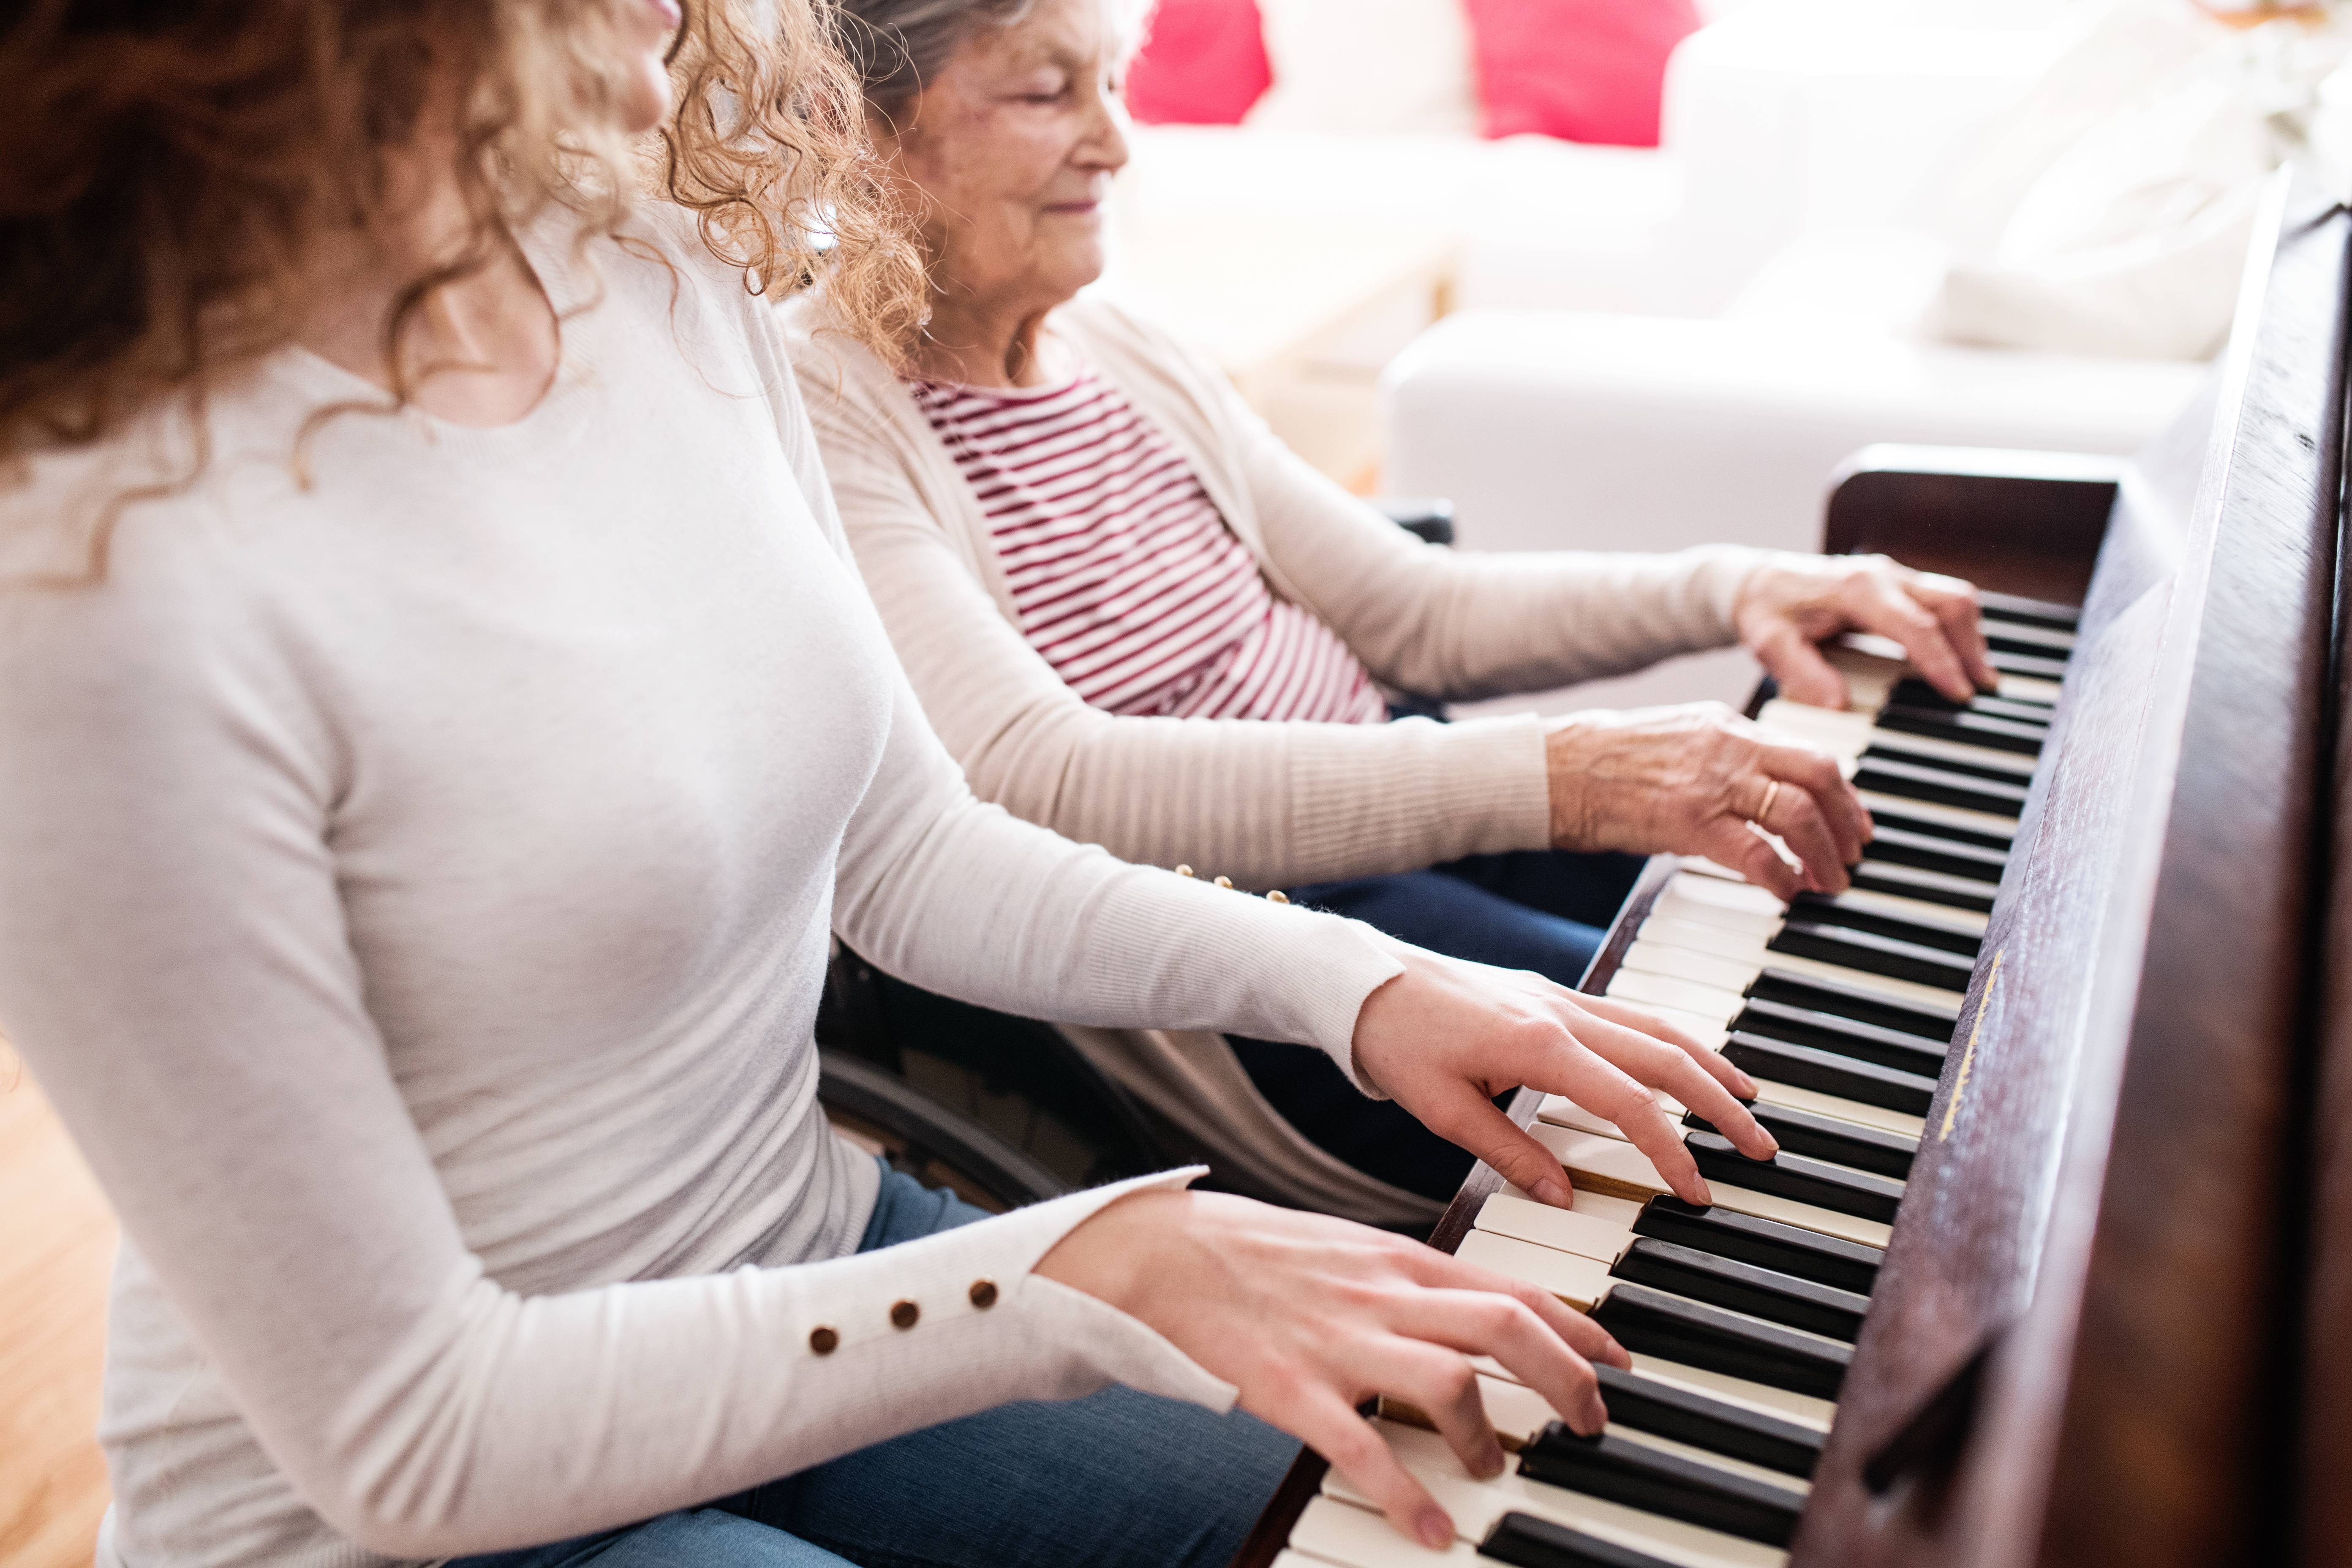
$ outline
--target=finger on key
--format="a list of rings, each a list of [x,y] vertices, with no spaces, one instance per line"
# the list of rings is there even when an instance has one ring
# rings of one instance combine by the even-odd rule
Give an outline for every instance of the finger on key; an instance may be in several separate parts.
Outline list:
[[[1426,1107],[1422,1120],[1430,1131],[1466,1150],[1500,1173],[1504,1179],[1541,1202],[1555,1207],[1568,1208],[1573,1197],[1573,1185],[1557,1159],[1540,1143],[1465,1081],[1442,1103]]]
[[[1636,1008],[1604,998],[1579,994],[1577,1005],[1603,1020],[1662,1040],[1685,1055],[1739,1100],[1754,1099],[1757,1093],[1756,1082],[1717,1050]]]
[[[1944,624],[1971,677],[1980,690],[1997,690],[2000,679],[1990,660],[1990,650],[1982,626],[1981,608],[1972,586],[1958,579],[1925,574],[1915,581],[1915,591]]]
[[[1766,773],[1803,788],[1821,810],[1837,841],[1844,866],[1856,862],[1874,832],[1869,815],[1853,785],[1846,779],[1833,758],[1807,747],[1776,744],[1767,747],[1761,761]]]
[[[1769,809],[1756,823],[1779,837],[1803,867],[1805,879],[1813,890],[1829,893],[1843,891],[1850,882],[1845,868],[1851,859],[1843,853],[1812,795],[1804,789],[1784,785],[1768,794]],[[1766,794],[1769,782],[1759,776],[1759,794]]]
[[[1306,1390],[1296,1406],[1278,1412],[1255,1413],[1306,1442],[1365,1494],[1400,1531],[1433,1550],[1444,1550],[1453,1541],[1453,1521],[1420,1481],[1403,1467],[1377,1429],[1326,1387]]]
[[[1637,1089],[1633,1097],[1618,1097],[1613,1102],[1569,1094],[1568,1098],[1615,1124],[1626,1140],[1648,1158],[1657,1173],[1677,1196],[1695,1205],[1711,1205],[1711,1193],[1682,1140],[1680,1131],[1646,1089]],[[1724,1091],[1709,1083],[1718,1096]]]
[[[1741,1152],[1756,1159],[1767,1159],[1779,1151],[1776,1140],[1759,1125],[1721,1079],[1691,1056],[1650,1037],[1597,1019],[1586,1026],[1582,1037],[1587,1046],[1609,1058],[1633,1078],[1664,1091],[1715,1125]]]
[[[1738,873],[1748,882],[1766,889],[1784,901],[1791,900],[1805,887],[1802,877],[1782,860],[1777,851],[1756,834],[1746,822],[1721,817],[1705,828],[1696,851]]]
[[[1563,1421],[1589,1436],[1607,1420],[1591,1363],[1597,1360],[1625,1370],[1632,1360],[1596,1323],[1537,1287],[1462,1266],[1467,1277],[1460,1288],[1436,1288],[1421,1293],[1393,1321],[1397,1331],[1470,1354],[1488,1354],[1523,1384],[1541,1394]],[[1580,1351],[1554,1319],[1564,1319],[1584,1331],[1583,1339],[1597,1342],[1592,1349]],[[1488,1278],[1496,1282],[1491,1290],[1481,1282]]]
[[[1899,643],[1920,675],[1946,697],[1957,701],[1967,701],[1977,690],[1942,621],[1896,583],[1874,576],[1865,581],[1853,609],[1853,619],[1865,630],[1879,633]]]
[[[1489,1480],[1502,1472],[1506,1459],[1481,1397],[1475,1370],[1463,1353],[1415,1338],[1399,1337],[1368,1347],[1364,1381],[1368,1386],[1413,1405],[1425,1414],[1474,1478]]]

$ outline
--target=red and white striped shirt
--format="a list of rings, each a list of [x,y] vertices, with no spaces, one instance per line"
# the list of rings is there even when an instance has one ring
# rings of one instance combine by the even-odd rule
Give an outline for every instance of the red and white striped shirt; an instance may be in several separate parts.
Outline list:
[[[1386,719],[1385,700],[1339,637],[1310,613],[1275,596],[1250,552],[1230,530],[1187,461],[1115,387],[1084,367],[1072,382],[1045,389],[996,389],[915,381],[912,393],[983,508],[1025,638],[1088,704],[1121,715],[1370,722]]]

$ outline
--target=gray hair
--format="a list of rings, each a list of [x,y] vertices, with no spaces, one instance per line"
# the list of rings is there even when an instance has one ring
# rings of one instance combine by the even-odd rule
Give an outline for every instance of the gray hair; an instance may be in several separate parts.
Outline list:
[[[933,79],[982,26],[1013,26],[1027,14],[1034,0],[837,0],[843,50],[860,74],[867,103],[887,114],[903,106]]]

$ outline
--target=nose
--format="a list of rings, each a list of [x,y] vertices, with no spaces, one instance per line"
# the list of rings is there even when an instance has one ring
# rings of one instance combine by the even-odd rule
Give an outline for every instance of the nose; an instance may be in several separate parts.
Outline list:
[[[1087,169],[1114,175],[1129,161],[1130,152],[1126,132],[1129,122],[1122,95],[1107,83],[1099,86],[1094,96],[1092,121],[1076,151],[1078,163]]]

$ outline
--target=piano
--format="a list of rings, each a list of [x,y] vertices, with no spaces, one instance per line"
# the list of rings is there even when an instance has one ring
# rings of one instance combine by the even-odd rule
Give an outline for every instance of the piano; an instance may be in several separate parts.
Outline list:
[[[1501,1478],[1474,1480],[1413,1410],[1389,1400],[1366,1412],[1454,1517],[1460,1540],[1444,1553],[1407,1542],[1312,1452],[1303,1455],[1236,1560],[1236,1568],[1383,1568],[1499,1562],[1536,1568],[1716,1568],[2331,1563],[2352,1560],[2352,969],[2326,961],[2352,939],[2351,835],[2337,835],[2347,301],[2352,218],[2326,195],[2284,179],[2272,191],[2231,345],[2204,398],[2171,434],[2130,464],[2022,454],[1873,448],[1838,479],[1826,515],[1829,551],[1876,551],[1980,584],[2000,689],[1962,707],[1944,701],[1866,637],[1835,650],[1854,688],[1849,710],[1802,709],[1760,690],[1751,715],[1843,759],[1878,829],[1847,894],[1781,901],[1715,866],[1661,856],[1648,865],[1582,986],[1646,1005],[1726,1051],[1760,1085],[1755,1109],[1782,1145],[1773,1162],[1748,1162],[1695,1118],[1684,1124],[1715,1205],[1683,1205],[1613,1128],[1563,1100],[1522,1089],[1510,1111],[1562,1158],[1578,1189],[1572,1211],[1538,1206],[1478,1166],[1444,1215],[1432,1244],[1542,1286],[1611,1328],[1635,1366],[1602,1373],[1611,1426],[1580,1439],[1496,1365],[1481,1366],[1487,1409],[1512,1456]]]

